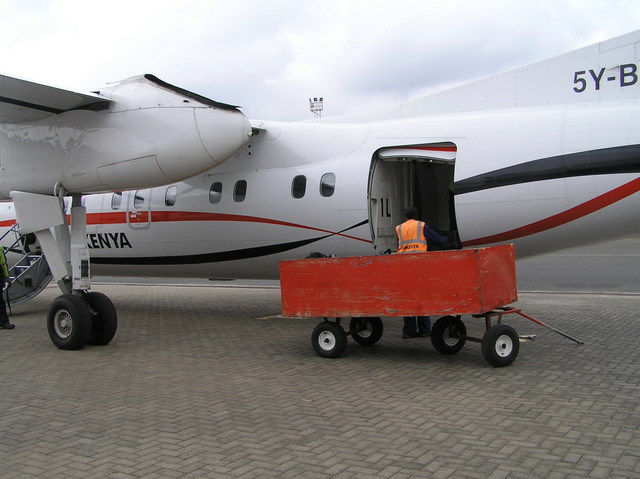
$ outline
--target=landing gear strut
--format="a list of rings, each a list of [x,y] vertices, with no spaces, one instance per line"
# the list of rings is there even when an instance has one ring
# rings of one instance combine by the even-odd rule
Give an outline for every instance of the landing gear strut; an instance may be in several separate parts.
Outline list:
[[[77,194],[72,195],[71,227],[68,223],[63,199],[65,191],[57,185],[54,196],[42,195],[23,192],[12,192],[18,222],[22,234],[35,233],[46,257],[49,267],[63,294],[54,300],[48,313],[47,324],[50,338],[58,348],[68,350],[82,349],[86,344],[101,345],[108,344],[114,336],[117,328],[117,314],[111,301],[103,294],[88,291],[90,287],[89,252],[86,243],[86,209],[81,203],[81,196]]]

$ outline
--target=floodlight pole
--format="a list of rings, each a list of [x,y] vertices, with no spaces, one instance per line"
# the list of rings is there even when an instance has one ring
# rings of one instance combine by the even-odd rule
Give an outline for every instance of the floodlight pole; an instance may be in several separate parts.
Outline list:
[[[323,109],[323,97],[314,97],[313,100],[309,97],[310,106],[310,110],[316,117],[321,118]]]

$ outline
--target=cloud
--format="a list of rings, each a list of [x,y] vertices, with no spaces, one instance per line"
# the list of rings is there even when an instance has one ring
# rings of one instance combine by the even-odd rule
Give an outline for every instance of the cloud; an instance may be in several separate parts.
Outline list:
[[[0,53],[2,73],[32,79],[82,91],[100,88],[104,83],[150,72],[169,82],[220,101],[242,105],[249,117],[280,120],[309,119],[308,97],[325,96],[325,116],[360,111],[503,71],[636,29],[640,17],[640,7],[635,0],[600,1],[588,0],[492,0],[481,2],[466,0],[439,1],[431,0],[338,0],[316,1],[272,0],[264,2],[246,0],[218,1],[115,0],[98,3],[75,0],[30,0],[20,2],[0,0]]]

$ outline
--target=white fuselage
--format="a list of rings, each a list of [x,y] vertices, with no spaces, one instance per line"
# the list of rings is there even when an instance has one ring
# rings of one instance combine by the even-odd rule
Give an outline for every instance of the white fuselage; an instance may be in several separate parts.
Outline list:
[[[46,178],[27,190],[46,194],[56,181],[75,194],[136,188],[165,183],[166,178],[185,178],[184,164],[198,172],[215,146],[221,153],[207,172],[170,186],[84,196],[88,214],[87,242],[91,253],[93,274],[277,278],[279,260],[304,257],[313,252],[343,256],[377,254],[395,250],[395,226],[403,221],[402,208],[416,206],[424,222],[447,235],[456,246],[477,246],[514,242],[518,258],[640,233],[640,194],[640,74],[636,57],[640,42],[640,31],[370,114],[309,122],[252,122],[252,135],[247,142],[245,118],[234,108],[189,95],[148,75],[127,81],[103,93],[109,100],[109,119],[117,125],[121,107],[134,122],[141,105],[163,118],[195,101],[193,113],[156,123],[140,122],[114,130],[109,123],[94,140],[77,143],[94,158],[87,168],[71,136],[64,142],[58,127],[57,146],[65,142],[67,156],[58,157],[58,166],[37,171]],[[5,128],[0,131],[0,195],[6,196],[23,181],[39,163],[16,164],[25,154],[18,129]],[[9,226],[15,221],[11,205],[4,205],[2,226]],[[126,154],[101,155],[123,138]],[[30,147],[47,148],[50,142],[24,136]],[[93,113],[70,110],[66,119]],[[150,155],[157,159],[152,168],[144,168]],[[38,213],[25,207],[25,220]]]
[[[559,157],[587,151],[597,152],[609,148],[640,144],[640,116],[637,102],[623,102],[596,109],[522,109],[472,115],[464,114],[366,124],[285,123],[262,123],[262,131],[228,161],[205,174],[171,186],[138,191],[138,206],[134,205],[135,192],[123,192],[120,208],[112,209],[113,194],[87,196],[88,238],[95,274],[276,278],[279,260],[304,257],[313,251],[342,256],[382,253],[381,248],[374,248],[376,237],[371,178],[372,166],[379,150],[395,146],[452,143],[458,148],[455,160],[455,186],[472,177],[540,159]],[[518,258],[582,244],[607,240],[640,232],[640,222],[630,220],[640,208],[639,177],[637,173],[605,173],[522,182],[454,195],[457,230],[463,247],[515,241]],[[389,191],[392,224],[401,222],[400,209],[408,204],[399,193]],[[321,179],[327,174],[335,175],[335,191],[329,196],[321,196]],[[292,181],[301,175],[307,179],[304,197],[293,198]],[[234,197],[236,183],[246,181],[244,198]],[[601,128],[604,123],[614,125],[622,117],[627,128]],[[173,205],[164,204],[168,190],[176,198]],[[222,186],[219,192],[210,193],[214,183]],[[626,189],[619,196],[614,193],[621,187]]]

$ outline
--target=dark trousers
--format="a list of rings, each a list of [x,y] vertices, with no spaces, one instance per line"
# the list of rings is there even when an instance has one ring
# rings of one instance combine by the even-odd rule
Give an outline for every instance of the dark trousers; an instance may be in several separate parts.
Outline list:
[[[431,327],[430,316],[411,316],[409,317],[404,317],[403,335],[410,336],[415,336],[418,332],[423,333],[430,333]]]
[[[3,278],[0,282],[0,326],[5,325],[10,323],[6,310],[6,305],[4,299],[4,289],[5,279]],[[0,276],[2,275],[0,272]]]

